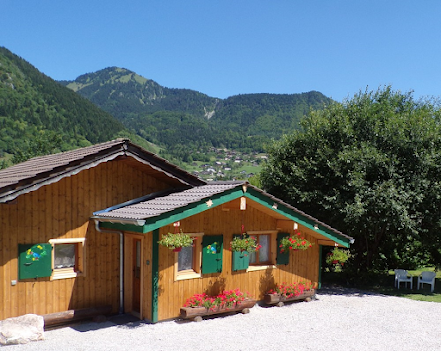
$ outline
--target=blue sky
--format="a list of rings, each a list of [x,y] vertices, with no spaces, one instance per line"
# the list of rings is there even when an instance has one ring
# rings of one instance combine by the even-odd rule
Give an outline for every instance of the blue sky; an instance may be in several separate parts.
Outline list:
[[[352,96],[361,90],[375,90],[380,86],[391,85],[393,89],[405,92],[412,90],[415,97],[441,96],[441,1],[372,0],[368,1],[340,0],[302,1],[290,0],[132,0],[126,1],[102,0],[0,0],[0,44],[25,59],[41,71],[56,80],[72,80],[80,75],[112,66],[124,67],[169,88],[188,88],[219,98],[248,93],[298,93],[316,90],[339,101]]]

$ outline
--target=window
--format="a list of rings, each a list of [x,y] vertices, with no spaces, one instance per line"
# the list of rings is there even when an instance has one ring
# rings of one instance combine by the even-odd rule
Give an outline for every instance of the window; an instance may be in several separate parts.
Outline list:
[[[51,279],[59,279],[76,277],[85,274],[85,238],[75,238],[73,239],[52,239],[48,241],[53,246],[52,255],[52,274]]]
[[[250,256],[250,264],[253,265],[269,264],[271,259],[271,235],[265,234],[261,235],[256,235],[258,244],[262,247],[256,252],[251,253]]]
[[[201,240],[203,236],[203,233],[187,233],[195,238],[193,246],[188,247],[184,247],[181,251],[175,253],[175,280],[179,280],[197,278],[201,277],[201,260],[202,256],[201,245]]]
[[[77,249],[77,244],[58,244],[54,246],[54,269],[71,268],[75,268],[75,257],[79,255],[76,253]]]
[[[249,266],[247,271],[251,271],[256,270],[265,269],[271,266],[275,265],[276,259],[276,252],[275,248],[276,244],[276,231],[254,231],[252,232],[248,232],[248,234],[256,237],[258,243],[262,247],[256,252],[254,252],[249,255]]]
[[[195,260],[194,249],[191,245],[190,247],[184,247],[178,254],[178,272],[195,269],[194,268],[195,264]]]

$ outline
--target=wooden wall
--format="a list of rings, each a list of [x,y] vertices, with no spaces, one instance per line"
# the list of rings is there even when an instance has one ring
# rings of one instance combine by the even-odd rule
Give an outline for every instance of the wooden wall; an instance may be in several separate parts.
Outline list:
[[[94,223],[88,220],[94,212],[152,192],[168,188],[167,184],[158,181],[145,173],[143,169],[131,167],[123,160],[114,160],[83,171],[74,176],[68,177],[30,193],[22,195],[10,204],[0,204],[0,320],[28,313],[44,314],[80,308],[111,304],[114,312],[118,312],[119,300],[119,238],[118,234],[97,233],[94,228]],[[48,278],[40,278],[18,282],[18,244],[47,243],[49,239],[86,237],[86,276],[52,281]],[[13,279],[18,283],[14,286],[10,285]]]
[[[206,235],[223,234],[224,241],[223,262],[223,273],[204,275],[200,278],[186,280],[174,281],[174,253],[170,250],[160,246],[159,251],[159,287],[158,320],[163,320],[178,317],[180,309],[188,298],[197,293],[217,294],[225,290],[238,288],[242,291],[250,293],[253,297],[259,300],[263,299],[263,294],[270,289],[277,283],[306,281],[316,283],[318,282],[319,263],[319,246],[316,239],[308,234],[306,230],[299,228],[308,240],[314,243],[313,247],[305,251],[290,252],[289,265],[282,265],[264,270],[249,272],[244,271],[232,272],[232,255],[229,245],[234,234],[240,234],[242,222],[246,231],[276,230],[278,223],[276,219],[254,208],[247,203],[247,211],[233,210],[225,211],[218,207],[181,221],[181,229],[185,232],[202,232]],[[171,226],[161,228],[160,235],[174,230]],[[283,228],[282,232],[292,232],[292,229]],[[147,295],[143,297],[150,302],[151,296]],[[149,317],[149,313],[144,313],[144,317]],[[274,242],[273,250],[277,249]]]

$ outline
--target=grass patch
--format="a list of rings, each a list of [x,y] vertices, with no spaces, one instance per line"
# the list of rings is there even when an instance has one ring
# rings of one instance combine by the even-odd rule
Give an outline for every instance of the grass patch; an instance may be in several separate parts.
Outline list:
[[[355,288],[376,293],[393,296],[408,298],[413,300],[435,302],[441,303],[441,271],[437,272],[435,280],[435,288],[433,293],[430,292],[430,285],[425,284],[417,291],[417,278],[421,273],[423,271],[434,271],[433,267],[425,267],[415,270],[407,270],[413,277],[413,289],[405,287],[404,283],[401,284],[400,289],[394,288],[394,272],[393,270],[386,272],[370,272],[361,278],[353,277],[345,272],[323,272],[322,279],[323,286],[334,285],[338,285],[344,287]]]

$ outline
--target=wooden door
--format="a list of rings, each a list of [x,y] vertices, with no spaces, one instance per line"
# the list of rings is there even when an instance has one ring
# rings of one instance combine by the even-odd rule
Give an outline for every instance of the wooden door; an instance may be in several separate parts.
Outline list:
[[[132,304],[132,311],[140,314],[140,306],[141,284],[141,240],[135,238],[133,241],[133,263],[132,261],[133,266],[132,289],[133,293],[132,298],[133,303]]]

